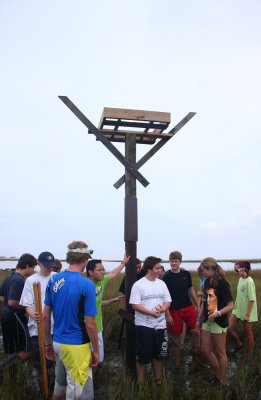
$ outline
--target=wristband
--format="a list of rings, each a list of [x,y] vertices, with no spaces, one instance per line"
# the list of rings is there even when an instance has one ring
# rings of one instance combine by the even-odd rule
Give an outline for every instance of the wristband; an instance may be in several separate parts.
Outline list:
[[[45,347],[50,347],[54,344],[52,343],[51,343],[47,345],[45,343]]]
[[[200,322],[203,320],[201,318],[197,318],[197,321]]]

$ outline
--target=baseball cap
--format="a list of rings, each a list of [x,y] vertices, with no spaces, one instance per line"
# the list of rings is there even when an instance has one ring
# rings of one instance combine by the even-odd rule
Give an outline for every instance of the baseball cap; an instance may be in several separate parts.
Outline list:
[[[38,261],[46,267],[56,266],[55,260],[53,254],[49,252],[46,251],[41,253],[38,258]]]

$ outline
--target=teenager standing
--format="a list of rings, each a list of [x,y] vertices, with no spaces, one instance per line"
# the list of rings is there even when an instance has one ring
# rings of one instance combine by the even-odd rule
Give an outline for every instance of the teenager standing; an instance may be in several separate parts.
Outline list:
[[[236,343],[236,347],[234,351],[235,352],[242,348],[243,344],[234,329],[237,323],[241,321],[242,323],[244,334],[247,340],[247,355],[246,360],[250,361],[254,345],[254,338],[252,328],[252,323],[258,320],[256,297],[255,284],[253,280],[249,275],[250,268],[250,263],[247,261],[236,261],[234,268],[235,273],[239,275],[239,280],[237,288],[237,295],[234,308],[230,316],[229,320],[229,324],[228,333],[232,336]]]
[[[228,324],[228,320],[227,313],[232,310],[234,305],[228,282],[224,279],[225,275],[223,269],[219,266],[214,258],[208,257],[203,259],[200,265],[204,270],[204,273],[207,278],[204,284],[204,301],[202,307],[203,315],[202,336],[201,351],[208,360],[215,371],[215,375],[214,382],[226,385],[227,358],[226,351],[226,335]],[[212,351],[214,347],[216,354]],[[201,311],[200,316],[201,318],[202,313]]]

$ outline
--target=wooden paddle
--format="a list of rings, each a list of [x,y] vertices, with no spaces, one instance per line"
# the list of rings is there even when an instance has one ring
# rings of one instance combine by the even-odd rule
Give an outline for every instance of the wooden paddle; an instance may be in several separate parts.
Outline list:
[[[33,284],[34,296],[35,298],[36,312],[38,312],[41,317],[41,321],[37,324],[38,328],[38,339],[40,355],[41,364],[43,379],[43,388],[44,396],[48,398],[48,388],[47,375],[46,360],[45,351],[44,332],[43,328],[42,311],[41,290],[41,286],[40,282],[34,282]]]

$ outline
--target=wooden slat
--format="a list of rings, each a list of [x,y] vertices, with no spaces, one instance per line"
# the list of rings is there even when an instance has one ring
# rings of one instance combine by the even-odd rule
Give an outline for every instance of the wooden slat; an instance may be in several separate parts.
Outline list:
[[[154,132],[149,133],[151,132],[133,131],[124,131],[122,130],[112,131],[105,129],[100,130],[104,135],[107,134],[112,134],[110,135],[117,134],[124,134],[122,135],[129,134],[133,134],[144,137],[144,136],[153,138],[153,137],[157,138],[166,137],[172,137],[173,135],[173,134],[161,132],[160,131],[155,129]],[[88,133],[90,133],[89,131]]]
[[[124,109],[118,108],[109,108],[105,107],[102,114],[99,125],[99,129],[102,125],[102,123],[104,118],[123,119],[131,120],[146,121],[164,122],[169,124],[171,121],[171,117],[170,113],[164,112],[149,111],[141,110]]]

